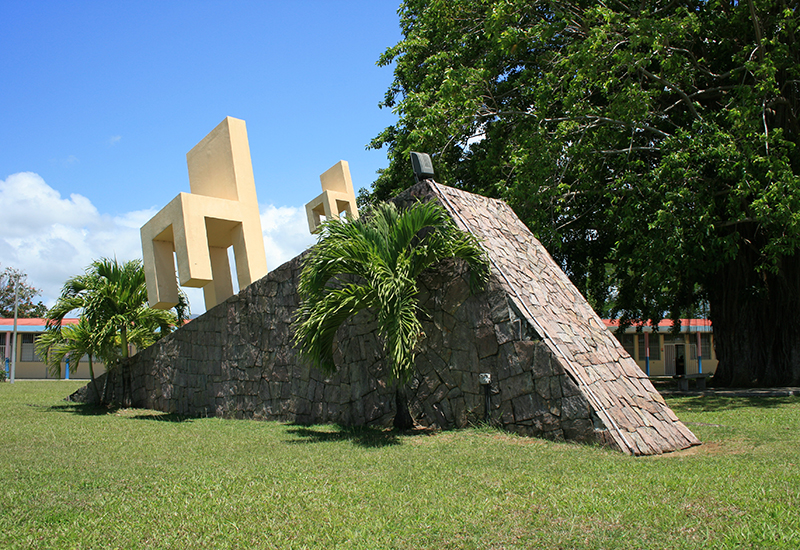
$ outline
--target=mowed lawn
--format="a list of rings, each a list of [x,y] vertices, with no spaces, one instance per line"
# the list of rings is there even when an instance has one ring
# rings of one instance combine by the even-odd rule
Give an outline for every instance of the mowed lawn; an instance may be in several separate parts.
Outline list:
[[[378,430],[217,419],[183,419],[146,410],[98,410],[62,400],[82,383],[20,381],[0,384],[0,548],[294,548],[670,548],[800,548],[800,398],[671,398],[668,403],[705,444],[689,450],[658,457],[632,458],[607,449],[519,437],[488,428],[404,435]]]

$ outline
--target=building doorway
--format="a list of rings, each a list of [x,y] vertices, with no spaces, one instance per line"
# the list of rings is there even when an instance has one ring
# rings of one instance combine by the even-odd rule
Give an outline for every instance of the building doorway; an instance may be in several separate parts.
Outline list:
[[[665,375],[680,376],[684,376],[689,373],[690,361],[687,351],[691,351],[691,357],[693,357],[692,365],[695,371],[697,370],[696,363],[696,345],[692,344],[687,346],[685,343],[670,343],[664,345],[665,365]]]

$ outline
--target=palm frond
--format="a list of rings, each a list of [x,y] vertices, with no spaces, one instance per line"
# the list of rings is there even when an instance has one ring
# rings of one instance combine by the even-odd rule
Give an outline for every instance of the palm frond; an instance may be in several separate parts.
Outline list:
[[[152,309],[147,306],[147,292],[144,272],[140,259],[121,263],[114,259],[103,258],[92,262],[83,275],[72,277],[65,282],[61,295],[54,306],[48,312],[48,327],[66,329],[61,323],[69,313],[80,312],[81,320],[91,332],[93,354],[103,359],[107,368],[113,368],[119,358],[127,355],[127,347],[129,343],[143,349],[174,329],[181,320],[174,312]],[[184,299],[178,312],[183,317],[188,314],[188,301]]]
[[[340,288],[332,289],[326,293],[321,302],[312,303],[307,301],[302,304],[298,311],[295,324],[295,342],[299,343],[300,354],[315,367],[326,372],[336,371],[333,359],[333,342],[336,332],[344,321],[369,305],[372,301],[369,295],[371,291],[366,285],[350,284]]]
[[[465,259],[471,270],[471,289],[479,290],[488,277],[488,263],[478,242],[473,236],[459,231],[440,204],[432,202],[418,203],[402,211],[392,203],[377,204],[354,221],[331,220],[324,222],[318,242],[306,256],[298,288],[302,303],[294,320],[295,340],[301,355],[315,366],[327,371],[335,371],[333,360],[333,343],[336,331],[346,319],[365,308],[375,310],[378,320],[378,331],[386,342],[388,362],[393,378],[406,381],[411,373],[422,330],[418,315],[416,279],[422,271],[446,258],[455,257]]]

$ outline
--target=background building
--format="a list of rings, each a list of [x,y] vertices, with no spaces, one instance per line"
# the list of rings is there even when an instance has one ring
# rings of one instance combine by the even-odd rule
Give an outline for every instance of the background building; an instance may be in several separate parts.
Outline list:
[[[46,330],[46,320],[38,318],[23,318],[17,320],[17,337],[15,375],[15,379],[49,379],[56,378],[49,373],[46,365],[41,357],[35,352],[35,338]],[[2,368],[7,371],[11,363],[12,346],[14,319],[0,318],[0,359],[2,359]],[[73,362],[70,366],[69,379],[90,379],[88,357],[84,356],[80,361],[77,370]],[[93,365],[95,376],[102,374],[106,370],[101,362],[94,360]],[[62,361],[60,378],[66,378],[66,365]],[[63,324],[77,324],[79,319],[64,319]]]
[[[657,332],[650,326],[639,327],[635,326],[628,327],[622,334],[615,334],[625,349],[636,361],[642,370],[650,376],[666,376],[680,374],[714,373],[718,363],[714,350],[714,342],[711,321],[706,319],[681,319],[680,333],[676,334],[672,332],[673,324],[671,320],[663,320],[659,323]],[[614,332],[620,326],[616,320],[604,320],[606,326]]]

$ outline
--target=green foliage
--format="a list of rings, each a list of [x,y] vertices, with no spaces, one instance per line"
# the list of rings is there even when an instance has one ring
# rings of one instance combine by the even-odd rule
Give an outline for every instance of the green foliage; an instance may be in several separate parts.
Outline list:
[[[7,267],[0,272],[0,318],[13,318],[14,314],[15,290],[15,281],[18,280],[18,298],[17,315],[21,318],[43,318],[48,308],[40,301],[34,304],[34,298],[40,295],[41,291],[27,284],[27,275],[12,267]]]
[[[61,295],[47,315],[50,328],[61,333],[59,337],[71,345],[84,347],[103,360],[107,369],[112,369],[119,359],[128,357],[130,344],[139,349],[144,349],[161,337],[172,331],[179,321],[179,316],[170,311],[156,310],[148,306],[144,271],[140,260],[134,260],[120,264],[116,260],[102,259],[93,262],[83,275],[72,277],[65,282]],[[69,314],[78,310],[81,312],[81,319],[84,324],[72,329],[62,326],[61,322]],[[64,344],[56,340],[57,350],[64,350]]]
[[[412,150],[431,152],[442,182],[506,200],[542,241],[599,313],[630,321],[676,317],[707,299],[718,330],[729,334],[731,327],[774,322],[798,324],[758,298],[780,287],[796,312],[800,302],[800,286],[795,279],[800,241],[800,110],[800,57],[797,4],[782,0],[613,2],[498,0],[405,1],[399,11],[404,40],[385,51],[378,64],[395,63],[395,78],[382,104],[398,113],[399,121],[372,140],[372,147],[388,147],[391,164],[373,185],[373,198],[387,199],[412,182],[407,155]],[[758,347],[771,346],[750,335],[738,334]],[[768,352],[769,357],[794,353],[785,349]],[[753,296],[749,306],[735,296]],[[766,364],[771,358],[747,357]],[[781,339],[799,340],[795,332]],[[752,320],[758,308],[766,312]]]
[[[301,303],[295,323],[295,339],[302,355],[316,367],[328,371],[337,370],[333,360],[333,341],[336,331],[345,320],[367,307],[376,314],[379,334],[385,339],[388,363],[395,379],[405,383],[412,373],[416,348],[423,331],[418,317],[417,278],[421,272],[447,258],[461,258],[469,264],[472,289],[480,288],[488,276],[488,264],[479,245],[471,235],[458,230],[442,207],[435,202],[427,202],[399,211],[393,203],[381,203],[354,221],[331,220],[324,223],[319,241],[311,250],[305,260],[299,283]]]

